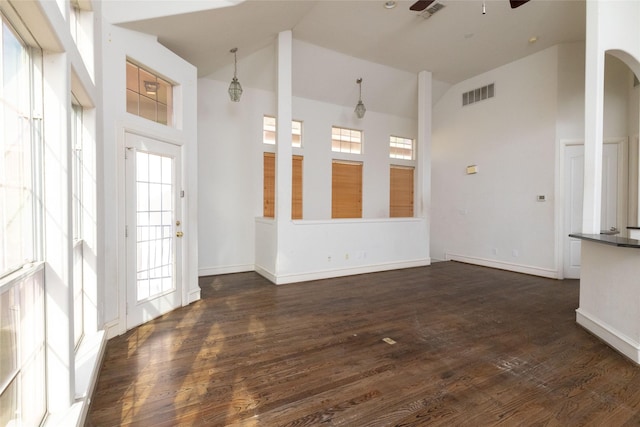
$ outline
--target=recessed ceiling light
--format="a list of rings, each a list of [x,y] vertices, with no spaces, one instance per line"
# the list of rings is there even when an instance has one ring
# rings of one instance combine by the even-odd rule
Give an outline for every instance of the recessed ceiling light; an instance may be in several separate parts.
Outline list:
[[[537,36],[533,36],[529,38],[528,42],[531,44],[532,44],[536,43],[538,39]]]
[[[384,7],[387,9],[392,9],[396,7],[396,1],[391,0],[384,2]]]

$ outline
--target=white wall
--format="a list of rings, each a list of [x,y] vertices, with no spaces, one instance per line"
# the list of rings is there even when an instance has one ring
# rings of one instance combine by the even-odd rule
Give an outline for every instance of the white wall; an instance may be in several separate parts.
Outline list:
[[[421,219],[389,220],[389,174],[388,135],[417,138],[417,76],[353,58],[295,40],[293,46],[293,119],[303,120],[303,148],[293,152],[304,156],[303,181],[303,221],[295,221],[274,247],[274,225],[271,220],[255,219],[262,217],[262,152],[275,150],[262,144],[262,115],[276,115],[275,80],[275,48],[271,46],[239,60],[238,75],[244,89],[240,103],[231,103],[226,92],[233,70],[229,68],[199,81],[199,98],[200,266],[200,275],[257,269],[270,278],[281,277],[279,283],[333,275],[428,263],[428,232],[422,211],[416,210]],[[331,161],[334,157],[363,161],[363,220],[331,221]],[[337,155],[331,152],[331,125],[364,130],[363,155]],[[364,77],[363,97],[367,110],[365,118],[358,120],[352,111],[358,98],[356,77]],[[341,70],[343,79],[332,86],[331,79],[337,79],[335,68]],[[399,114],[388,114],[389,105],[398,105]],[[387,91],[394,85],[402,89],[393,95]]]
[[[558,47],[553,47],[506,65],[453,86],[435,106],[432,157],[432,201],[431,254],[434,259],[460,259],[510,269],[544,275],[555,275],[554,244],[554,185],[558,76]],[[494,82],[496,97],[462,108],[461,93]],[[479,173],[466,176],[466,165],[478,165]],[[536,202],[536,195],[546,195],[547,202]],[[571,108],[566,107],[564,115],[572,116]]]
[[[558,80],[557,105],[557,126],[556,124],[557,141],[568,140],[584,140],[584,73],[585,61],[584,42],[578,43],[563,44],[557,46],[558,52],[558,66],[557,70]]]
[[[135,133],[174,144],[182,147],[182,182],[185,196],[182,200],[182,220],[184,233],[182,274],[183,284],[182,301],[184,305],[200,298],[197,280],[198,238],[197,199],[198,195],[197,166],[197,77],[195,68],[158,43],[155,37],[120,28],[103,21],[103,54],[101,60],[105,77],[103,92],[104,96],[104,143],[102,157],[103,209],[100,213],[103,219],[104,263],[104,323],[109,337],[126,331],[125,320],[126,282],[125,267],[127,263],[124,234],[124,132]],[[174,83],[174,107],[176,127],[172,128],[126,113],[126,58],[130,58]]]
[[[240,79],[244,91],[240,103],[234,103],[229,100],[227,91],[229,83],[202,78],[198,82],[198,130],[199,152],[198,168],[199,194],[199,267],[200,275],[252,270],[254,263],[255,242],[254,217],[262,215],[262,126],[264,113],[275,114],[275,95],[271,92],[250,88]]]

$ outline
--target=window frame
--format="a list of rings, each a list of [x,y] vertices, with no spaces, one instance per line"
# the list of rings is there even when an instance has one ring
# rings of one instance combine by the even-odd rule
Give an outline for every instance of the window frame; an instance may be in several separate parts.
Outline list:
[[[277,117],[269,115],[263,115],[263,144],[272,146],[276,146],[277,121]],[[303,121],[295,119],[292,119],[292,148],[303,148]],[[267,125],[267,120],[273,120],[273,125]],[[298,129],[299,127],[299,133],[296,133],[296,128],[295,124],[299,124]],[[273,134],[271,139],[271,137],[267,137],[267,133]],[[296,143],[296,138],[300,142]],[[269,130],[266,126],[270,126]]]
[[[175,106],[174,102],[175,98],[173,82],[143,65],[127,57],[125,62],[126,82],[125,90],[126,92],[126,112],[162,125],[169,127],[175,127]],[[141,114],[141,106],[143,101],[149,106],[154,105],[155,118]],[[160,120],[159,106],[164,106],[166,109],[164,117],[165,121]],[[140,85],[141,80],[150,85],[148,89],[145,89],[146,93],[143,94]],[[129,73],[132,68],[136,68],[136,73],[135,82],[133,82],[133,75]],[[141,73],[145,73],[149,76],[149,80],[143,80]],[[162,96],[166,96],[166,102],[162,102],[159,98]],[[135,109],[133,103],[135,97]]]
[[[362,130],[349,128],[341,126],[332,125],[331,132],[331,151],[334,153],[348,154],[355,155],[360,155],[364,154],[364,131]],[[359,141],[353,141],[354,137],[353,133],[357,133]],[[333,138],[336,134],[341,138]],[[354,151],[354,144],[358,148]],[[346,143],[347,145],[348,149],[344,149]],[[348,136],[344,135],[348,133]]]
[[[389,135],[389,159],[399,160],[412,161],[416,160],[415,139],[411,138],[403,137],[395,135]],[[404,150],[408,150],[410,153],[409,157],[400,155],[394,155],[394,148],[399,151]],[[406,145],[406,141],[410,141],[410,148],[402,147],[402,145]]]

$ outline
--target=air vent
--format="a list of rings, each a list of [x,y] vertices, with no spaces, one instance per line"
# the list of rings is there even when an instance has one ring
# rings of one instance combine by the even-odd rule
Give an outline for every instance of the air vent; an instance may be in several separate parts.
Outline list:
[[[427,19],[445,7],[446,6],[438,1],[437,1],[433,3],[427,8],[419,14],[419,15],[425,19]]]
[[[466,106],[486,99],[493,98],[495,93],[494,83],[466,92],[462,94],[462,105]]]

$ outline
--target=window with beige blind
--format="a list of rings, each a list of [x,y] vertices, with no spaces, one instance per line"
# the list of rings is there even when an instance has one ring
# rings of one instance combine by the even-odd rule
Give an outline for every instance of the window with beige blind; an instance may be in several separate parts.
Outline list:
[[[360,162],[350,162],[337,160],[333,160],[332,165],[332,218],[362,218],[362,170],[363,164]]]
[[[273,145],[275,145],[276,141],[276,127],[277,121],[275,117],[268,116],[264,116],[263,121],[263,143]],[[292,147],[300,148],[302,145],[302,121],[292,120]]]
[[[414,217],[414,167],[391,165],[390,170],[390,217]]]
[[[170,126],[173,126],[173,88],[172,84],[140,66],[128,61],[126,63],[126,73],[127,95],[126,100],[128,113],[134,114],[155,122]]]
[[[275,218],[275,153],[265,152],[263,158],[264,165],[263,166],[263,217]],[[302,219],[302,182],[303,156],[295,155],[292,158],[292,219]]]

